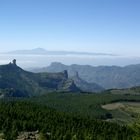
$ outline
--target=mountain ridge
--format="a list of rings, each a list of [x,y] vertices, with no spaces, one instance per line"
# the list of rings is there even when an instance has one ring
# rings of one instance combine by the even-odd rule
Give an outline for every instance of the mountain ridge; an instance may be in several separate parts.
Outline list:
[[[15,61],[15,63],[10,63],[6,65],[0,65],[0,91],[4,93],[5,93],[6,96],[14,96],[16,97],[27,96],[27,97],[40,95],[55,91],[58,92],[78,92],[82,91],[74,84],[72,80],[68,78],[68,76],[67,71],[56,73],[37,73],[37,74],[30,72],[24,70],[17,66]]]
[[[56,72],[63,71],[64,69],[68,71],[70,77],[74,76],[75,72],[77,71],[80,77],[81,78],[87,82],[90,83],[96,83],[100,85],[104,88],[106,89],[119,88],[128,88],[140,85],[140,64],[130,65],[122,67],[120,66],[99,66],[81,65],[74,64],[70,65],[65,65],[61,63],[57,62],[53,62],[50,66],[39,69],[32,70],[32,71],[37,72],[41,72],[45,71],[50,72]]]
[[[42,55],[98,55],[101,56],[99,55],[104,56],[115,56],[117,55],[106,53],[100,53],[86,52],[71,51],[62,51],[64,50],[60,51],[49,51],[42,48],[34,48],[36,49],[28,50],[16,50],[8,52],[4,52],[4,53],[9,54],[23,54],[21,55],[25,54],[23,55],[27,54]]]

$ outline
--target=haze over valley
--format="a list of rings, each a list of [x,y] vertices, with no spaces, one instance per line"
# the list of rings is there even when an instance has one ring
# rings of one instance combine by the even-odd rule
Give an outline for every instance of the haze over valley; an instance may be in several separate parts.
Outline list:
[[[13,59],[16,58],[18,61],[19,66],[20,66],[26,69],[31,68],[39,68],[48,66],[53,62],[60,62],[67,65],[75,64],[84,65],[101,66],[99,65],[110,66],[114,65],[119,66],[124,66],[134,64],[139,64],[140,62],[140,57],[138,56],[134,56],[115,54],[105,53],[101,52],[99,53],[93,52],[89,52],[71,51],[48,51],[44,49],[40,48],[34,48],[36,49],[18,50],[5,52],[1,52],[0,55],[0,64],[4,64],[7,63]]]

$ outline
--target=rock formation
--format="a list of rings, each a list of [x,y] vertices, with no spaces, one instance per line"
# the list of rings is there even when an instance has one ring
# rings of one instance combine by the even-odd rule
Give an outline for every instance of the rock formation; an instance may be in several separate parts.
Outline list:
[[[12,61],[15,66],[16,64],[16,59],[15,59]]]

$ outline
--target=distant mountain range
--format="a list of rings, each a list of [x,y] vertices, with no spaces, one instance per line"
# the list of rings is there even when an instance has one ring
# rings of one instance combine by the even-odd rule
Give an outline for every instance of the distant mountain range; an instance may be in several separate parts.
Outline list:
[[[99,53],[84,52],[80,52],[70,51],[48,51],[42,48],[34,48],[36,49],[28,50],[18,50],[7,52],[4,53],[9,54],[22,54],[20,55],[27,54],[42,55],[94,55],[109,56],[115,56],[113,54]]]
[[[41,69],[32,70],[33,72],[29,72],[24,70],[16,65],[16,60],[13,61],[13,62],[6,65],[0,65],[0,98],[5,97],[3,96],[22,97],[27,97],[36,96],[44,94],[51,92],[93,92],[93,93],[102,91],[106,89],[117,89],[112,91],[119,91],[118,89],[123,88],[129,88],[133,87],[140,86],[140,65],[132,65],[124,67],[111,66],[103,66],[95,67],[87,65],[84,66],[80,65],[76,65],[76,64],[68,66],[60,63],[55,62],[53,63],[48,67]],[[124,93],[126,94],[130,93],[129,89]],[[135,90],[135,94],[137,94],[136,92]]]
[[[75,65],[77,64],[69,65],[70,66],[57,62],[55,62],[50,65],[50,66],[43,68],[35,69],[31,71],[36,72],[59,72],[65,70],[67,70],[70,77],[73,77],[77,71],[78,73],[80,78],[89,83],[95,83],[106,89],[119,88],[128,88],[136,86],[140,86],[140,64],[135,65],[131,65],[123,67],[115,66],[98,66],[96,67],[88,65]]]

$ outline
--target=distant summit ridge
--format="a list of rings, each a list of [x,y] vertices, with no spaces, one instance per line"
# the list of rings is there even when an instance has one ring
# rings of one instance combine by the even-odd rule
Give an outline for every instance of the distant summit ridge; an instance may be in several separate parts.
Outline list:
[[[113,54],[101,53],[86,52],[71,51],[49,51],[39,47],[40,48],[37,48],[29,50],[18,50],[7,52],[5,53],[8,54],[21,54],[19,55],[27,54],[42,55],[84,55],[95,56],[93,55],[98,56],[117,56]]]
[[[46,54],[47,52],[45,49],[41,48],[34,48],[36,49],[28,50],[18,50],[7,52],[9,54]]]

